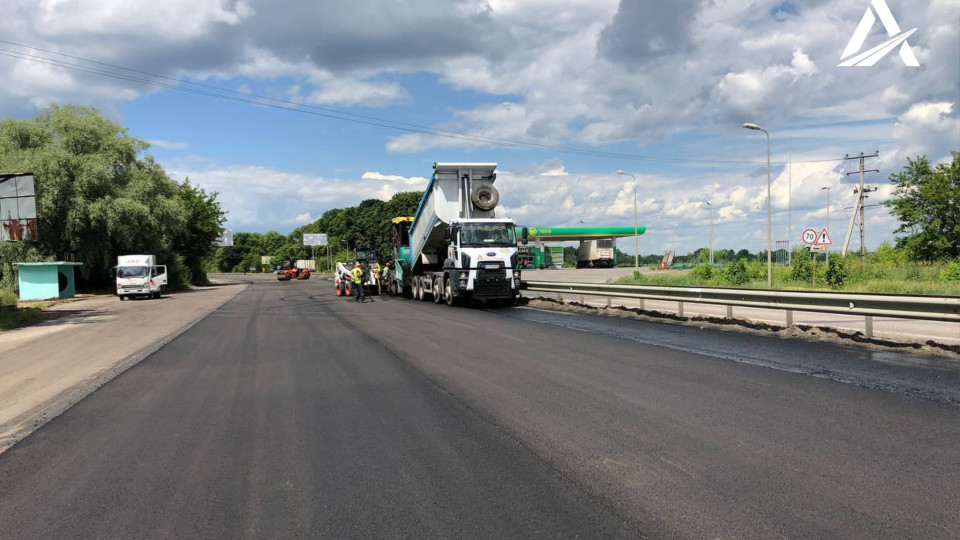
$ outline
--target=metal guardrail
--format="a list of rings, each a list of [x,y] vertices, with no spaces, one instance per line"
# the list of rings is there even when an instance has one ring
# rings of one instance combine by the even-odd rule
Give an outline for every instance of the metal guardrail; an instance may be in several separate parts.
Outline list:
[[[937,321],[960,322],[960,297],[945,297],[910,295],[891,295],[866,293],[818,292],[662,286],[533,281],[523,281],[524,290],[576,295],[629,298],[678,302],[678,314],[683,317],[683,303],[688,302],[727,306],[727,317],[732,317],[732,306],[786,310],[787,326],[793,326],[793,311],[815,312],[861,316],[866,317],[866,335],[872,338],[872,317],[903,318]]]

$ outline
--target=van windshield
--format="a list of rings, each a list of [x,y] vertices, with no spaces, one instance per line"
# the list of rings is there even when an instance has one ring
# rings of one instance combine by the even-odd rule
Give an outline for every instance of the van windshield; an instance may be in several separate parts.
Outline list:
[[[149,267],[143,266],[121,266],[117,268],[117,278],[138,278],[147,277],[149,273]]]
[[[494,224],[466,224],[461,227],[461,245],[466,246],[516,246],[516,238],[514,228],[512,224],[502,223]]]

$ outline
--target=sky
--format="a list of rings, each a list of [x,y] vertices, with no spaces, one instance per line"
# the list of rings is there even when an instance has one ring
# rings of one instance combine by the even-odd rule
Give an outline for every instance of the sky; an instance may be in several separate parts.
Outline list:
[[[324,211],[424,187],[434,161],[497,162],[503,215],[527,226],[633,226],[635,216],[648,231],[641,240],[641,253],[688,252],[708,245],[712,206],[716,248],[760,250],[766,247],[767,187],[765,134],[740,127],[745,122],[757,123],[771,133],[773,238],[799,245],[803,229],[826,227],[829,192],[830,236],[839,246],[849,223],[858,162],[843,156],[880,153],[867,161],[866,184],[877,187],[866,203],[874,204],[891,198],[889,176],[918,154],[940,163],[960,148],[960,0],[660,1],[618,0],[163,0],[6,0],[0,8],[0,117],[30,118],[52,103],[92,105],[152,145],[149,151],[177,181],[188,179],[218,193],[232,231],[287,231],[318,218]],[[871,66],[838,67],[862,18],[876,19],[859,50],[874,48],[898,33],[884,26],[883,3],[903,32],[917,28],[905,43],[920,66],[908,66],[897,48]],[[893,238],[897,224],[883,206],[866,208],[868,249]],[[618,246],[632,254],[634,241],[623,238]]]

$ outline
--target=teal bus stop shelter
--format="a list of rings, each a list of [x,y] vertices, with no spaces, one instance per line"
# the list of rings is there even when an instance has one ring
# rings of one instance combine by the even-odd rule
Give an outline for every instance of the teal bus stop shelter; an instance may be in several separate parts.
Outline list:
[[[74,273],[75,267],[82,266],[82,263],[58,261],[52,262],[17,263],[19,288],[19,297],[21,301],[45,300],[63,298],[73,298],[75,294],[75,278]]]

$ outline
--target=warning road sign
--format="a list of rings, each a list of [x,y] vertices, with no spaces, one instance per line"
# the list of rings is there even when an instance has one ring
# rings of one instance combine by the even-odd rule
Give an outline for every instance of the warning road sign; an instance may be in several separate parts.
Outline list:
[[[828,234],[827,230],[824,227],[820,232],[816,239],[815,244],[832,245],[833,243]]]
[[[806,229],[802,235],[802,241],[807,244],[812,244],[816,243],[816,242],[819,237],[818,233],[813,229]]]

